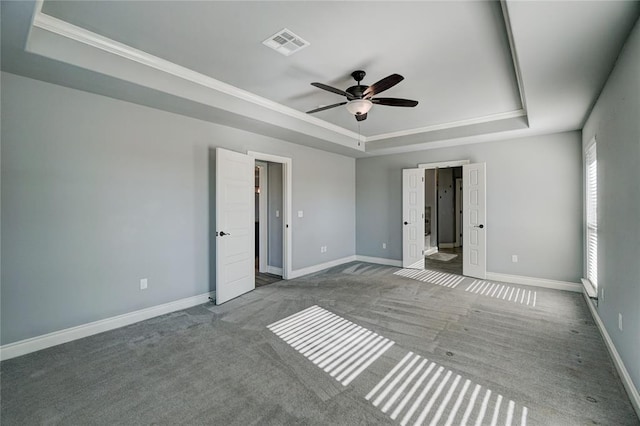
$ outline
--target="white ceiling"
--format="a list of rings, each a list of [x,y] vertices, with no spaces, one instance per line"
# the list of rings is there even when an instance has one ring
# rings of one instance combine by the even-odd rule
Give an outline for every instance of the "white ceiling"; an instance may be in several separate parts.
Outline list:
[[[640,13],[639,3],[627,1],[553,2],[311,2],[233,1],[229,2],[149,1],[94,2],[46,1],[40,13],[33,2],[2,2],[2,68],[8,71],[87,90],[358,157],[531,134],[580,129],[611,69],[624,41]],[[344,89],[355,83],[348,74],[359,68],[368,72],[363,84],[370,84],[392,73],[400,73],[406,79],[380,96],[418,99],[417,108],[374,106],[367,120],[359,124],[342,106],[308,116],[303,111],[343,101],[340,96],[310,86],[310,82],[320,82]],[[263,40],[286,27],[312,44],[287,58],[261,44]],[[39,12],[26,49],[22,49],[28,37],[33,11]],[[357,147],[358,138],[367,142]]]

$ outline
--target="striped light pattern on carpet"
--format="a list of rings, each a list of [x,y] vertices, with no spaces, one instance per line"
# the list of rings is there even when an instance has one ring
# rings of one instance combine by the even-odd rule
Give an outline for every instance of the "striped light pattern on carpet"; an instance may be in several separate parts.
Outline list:
[[[346,387],[351,382],[394,344],[394,342],[347,320],[318,306],[315,305],[300,312],[267,326],[267,328],[304,356],[333,377]]]
[[[498,425],[527,425],[528,407],[519,406],[512,400],[507,400],[501,395],[472,382],[449,370],[415,354],[410,352],[364,397],[394,420],[399,420],[402,426],[409,424],[416,425],[428,424],[432,426],[439,425]]]
[[[463,276],[430,270],[401,269],[393,274],[425,282],[427,282],[446,287],[455,288],[466,278]]]
[[[535,307],[537,300],[537,292],[530,290],[498,283],[493,283],[482,280],[474,280],[464,291],[516,303],[528,306]]]

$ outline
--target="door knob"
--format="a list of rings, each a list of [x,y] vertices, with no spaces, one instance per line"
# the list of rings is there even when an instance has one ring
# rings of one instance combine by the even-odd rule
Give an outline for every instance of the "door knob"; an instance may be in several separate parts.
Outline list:
[[[224,231],[221,231],[217,234],[220,236],[230,235],[229,233],[225,233]]]
[[[482,224],[478,225],[475,225],[474,227],[482,229],[484,228],[484,225]]]
[[[408,225],[409,224],[406,220],[404,223],[404,225]]]

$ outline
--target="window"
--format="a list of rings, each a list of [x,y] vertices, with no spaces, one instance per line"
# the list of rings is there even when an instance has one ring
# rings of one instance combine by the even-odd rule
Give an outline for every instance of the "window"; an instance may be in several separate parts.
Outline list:
[[[594,138],[592,143],[587,149],[585,157],[586,185],[586,267],[587,278],[597,291],[597,194],[597,166],[596,143]]]

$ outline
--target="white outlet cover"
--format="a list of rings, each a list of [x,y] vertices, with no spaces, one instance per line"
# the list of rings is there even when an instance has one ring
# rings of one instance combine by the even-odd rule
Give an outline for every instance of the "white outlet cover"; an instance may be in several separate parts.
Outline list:
[[[618,320],[618,327],[620,331],[623,331],[623,318],[621,313],[619,313]]]
[[[140,280],[140,289],[142,290],[147,289],[148,285],[148,279],[145,278]]]
[[[278,210],[276,210],[275,215],[277,218],[280,216],[280,211]]]
[[[382,246],[383,249],[386,249],[386,243],[383,243]]]
[[[301,218],[304,216],[303,211],[301,210],[299,211],[298,212],[298,217]]]
[[[512,255],[512,261],[513,263],[517,263],[518,261],[518,255]]]

